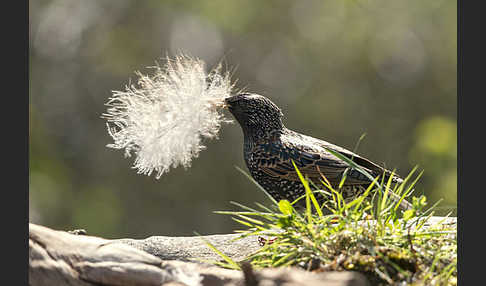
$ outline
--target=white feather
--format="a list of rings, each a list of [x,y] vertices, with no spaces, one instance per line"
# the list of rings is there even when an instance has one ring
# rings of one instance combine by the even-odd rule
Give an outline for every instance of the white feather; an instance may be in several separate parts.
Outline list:
[[[150,77],[137,72],[138,80],[138,86],[130,85],[126,86],[125,91],[114,91],[107,104],[107,112],[101,116],[107,120],[107,130],[114,141],[106,147],[117,149],[125,149],[125,156],[130,157],[133,151],[136,156],[133,166],[140,174],[151,175],[155,170],[157,180],[172,167],[183,166],[190,167],[191,162],[205,147],[202,143],[203,138],[216,138],[222,122],[229,122],[220,112],[225,98],[231,96],[232,85],[228,71],[221,75],[221,65],[207,74],[204,61],[186,56],[178,56],[173,60],[168,59],[163,69],[157,64],[154,75]]]

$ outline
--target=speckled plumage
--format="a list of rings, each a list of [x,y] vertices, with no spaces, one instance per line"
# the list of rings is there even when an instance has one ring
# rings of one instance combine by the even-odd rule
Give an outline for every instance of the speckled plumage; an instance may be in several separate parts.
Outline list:
[[[292,159],[301,172],[317,185],[320,185],[321,173],[325,176],[334,187],[338,186],[344,171],[348,168],[348,164],[328,152],[325,148],[331,149],[348,157],[374,176],[380,175],[384,173],[387,178],[391,173],[378,165],[350,151],[325,141],[321,140],[295,132],[286,128],[282,122],[283,114],[279,108],[267,98],[258,94],[244,93],[227,98],[225,103],[240,125],[244,135],[244,159],[252,177],[276,200],[286,199],[292,201],[305,194],[305,190],[292,164]],[[340,190],[345,199],[350,199],[363,192],[370,182],[364,175],[355,170],[349,170],[343,186]],[[403,181],[398,176],[394,176],[392,180],[397,183]],[[400,208],[405,209],[411,207],[405,201]]]

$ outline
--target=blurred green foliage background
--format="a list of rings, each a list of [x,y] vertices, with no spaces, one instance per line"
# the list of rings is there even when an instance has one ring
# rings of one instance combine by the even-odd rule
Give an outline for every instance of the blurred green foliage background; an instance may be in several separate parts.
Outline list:
[[[238,87],[268,96],[284,110],[286,127],[331,142],[352,150],[362,134],[367,133],[359,148],[359,153],[405,176],[416,164],[426,171],[416,190],[417,194],[425,193],[432,202],[444,197],[443,210],[456,207],[457,181],[456,108],[457,2],[450,0],[367,0],[235,1],[213,0],[204,1],[68,0],[30,0],[30,130],[30,160],[29,221],[58,229],[84,228],[92,235],[141,238],[153,235],[192,235],[194,231],[205,234],[230,232],[238,226],[229,217],[213,214],[214,210],[234,209],[230,200],[250,205],[267,201],[257,188],[233,166],[239,166],[246,170],[242,154],[242,133],[237,125],[223,125],[219,140],[207,141],[207,147],[187,170],[180,168],[172,170],[159,180],[138,174],[131,167],[134,158],[125,159],[122,151],[105,147],[111,140],[101,115],[106,109],[105,103],[113,90],[123,90],[129,79],[136,81],[135,70],[151,73],[147,68],[166,55],[172,56],[181,50],[203,59],[210,68],[222,60],[229,67],[236,67],[234,74]]]

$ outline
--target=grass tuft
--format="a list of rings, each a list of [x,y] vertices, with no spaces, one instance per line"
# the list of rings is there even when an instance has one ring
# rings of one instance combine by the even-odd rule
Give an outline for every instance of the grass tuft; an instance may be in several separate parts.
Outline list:
[[[340,193],[330,185],[324,176],[321,189],[311,190],[312,183],[306,180],[294,164],[306,191],[305,196],[306,206],[302,213],[293,206],[297,203],[284,200],[277,202],[270,197],[274,205],[270,207],[257,203],[257,209],[231,202],[244,211],[219,211],[215,213],[230,215],[247,229],[238,231],[242,237],[255,236],[266,236],[272,238],[272,243],[267,242],[263,247],[245,259],[256,269],[269,267],[298,266],[314,271],[341,271],[348,270],[361,272],[368,277],[372,285],[384,285],[404,283],[414,285],[457,285],[457,262],[456,227],[439,223],[427,226],[427,221],[432,217],[439,201],[427,209],[428,202],[425,196],[412,197],[410,210],[401,211],[398,207],[402,201],[411,194],[422,173],[415,175],[417,168],[414,168],[401,184],[392,185],[391,180],[385,181],[381,178],[372,176],[348,159],[350,167],[360,171],[373,182],[362,195],[349,202],[345,201]],[[235,269],[238,263],[223,255],[224,263],[220,265]],[[315,193],[325,196],[329,199],[322,205],[318,204]],[[330,211],[329,215],[323,214],[324,207]],[[217,253],[221,253],[215,247],[211,246]]]

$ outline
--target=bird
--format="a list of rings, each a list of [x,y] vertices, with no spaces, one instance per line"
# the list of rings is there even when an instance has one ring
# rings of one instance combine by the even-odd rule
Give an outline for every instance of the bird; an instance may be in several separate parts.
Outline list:
[[[243,92],[226,98],[224,104],[236,120],[242,129],[244,138],[243,149],[244,160],[252,178],[276,201],[285,200],[292,202],[305,195],[305,189],[293,164],[294,162],[301,174],[317,186],[322,183],[322,174],[332,186],[341,193],[345,201],[350,201],[364,192],[371,182],[369,178],[357,170],[350,167],[348,163],[332,154],[329,150],[339,153],[350,159],[374,177],[381,175],[385,175],[385,182],[392,176],[392,182],[400,184],[404,181],[399,176],[363,157],[335,144],[290,130],[283,123],[283,111],[267,97],[255,93]],[[406,210],[411,208],[411,204],[403,199],[399,205],[399,209]],[[324,203],[328,198],[318,194],[318,200],[320,204]],[[347,168],[345,183],[339,189],[338,187]],[[304,199],[295,205],[302,207]],[[395,200],[400,200],[394,192]]]

